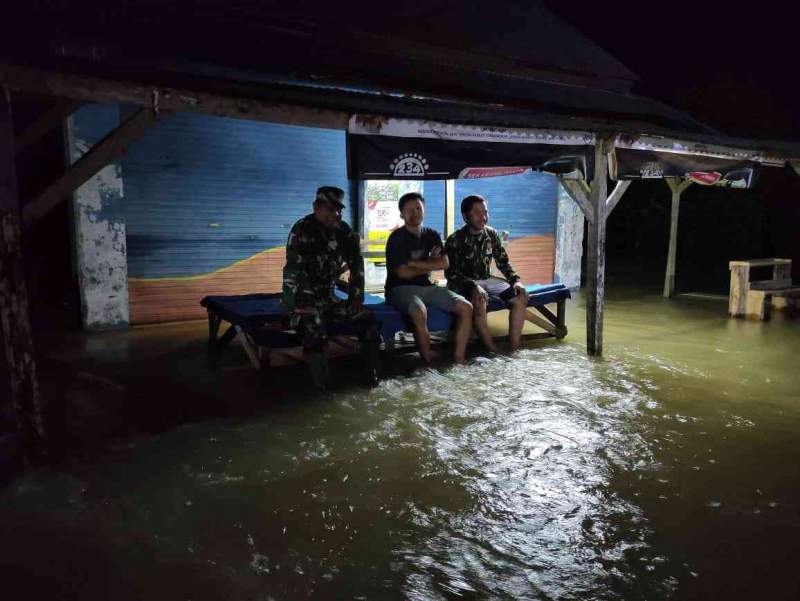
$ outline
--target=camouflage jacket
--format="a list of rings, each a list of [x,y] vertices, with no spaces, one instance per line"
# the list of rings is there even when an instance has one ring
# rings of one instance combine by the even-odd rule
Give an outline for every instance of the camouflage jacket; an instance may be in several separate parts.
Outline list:
[[[350,281],[349,302],[357,298],[363,301],[364,289],[364,265],[360,250],[358,237],[344,221],[334,230],[325,228],[310,214],[296,222],[293,226],[288,237],[286,249],[286,264],[283,270],[283,305],[288,312],[302,306],[322,308],[334,301],[334,287],[337,279],[349,268],[350,272]]]
[[[521,279],[514,270],[499,235],[496,230],[487,226],[478,234],[473,234],[467,224],[446,238],[445,248],[449,261],[449,266],[445,273],[448,287],[454,290],[460,290],[466,282],[486,279],[491,276],[490,266],[493,258],[498,269],[511,285]]]

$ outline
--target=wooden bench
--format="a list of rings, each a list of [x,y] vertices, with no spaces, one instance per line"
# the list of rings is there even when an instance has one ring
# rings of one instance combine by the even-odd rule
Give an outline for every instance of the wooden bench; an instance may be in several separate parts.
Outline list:
[[[745,261],[729,261],[729,269],[731,273],[729,304],[729,315],[735,317],[744,317],[750,319],[764,320],[769,318],[772,309],[783,309],[796,306],[800,300],[800,287],[792,286],[791,271],[792,260],[786,259],[771,258]],[[771,278],[751,281],[751,269],[771,268]]]

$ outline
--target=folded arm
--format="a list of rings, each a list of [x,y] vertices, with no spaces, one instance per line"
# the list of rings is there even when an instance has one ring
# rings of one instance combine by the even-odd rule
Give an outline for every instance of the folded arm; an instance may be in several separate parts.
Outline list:
[[[438,256],[432,256],[429,258],[412,260],[407,263],[408,267],[428,272],[446,269],[449,267],[449,261],[446,255],[440,255]]]

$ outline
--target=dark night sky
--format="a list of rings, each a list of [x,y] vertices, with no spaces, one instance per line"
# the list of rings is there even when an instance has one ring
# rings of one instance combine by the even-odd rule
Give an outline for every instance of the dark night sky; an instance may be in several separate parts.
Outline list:
[[[668,2],[629,1],[595,3],[546,0],[545,4],[555,13],[588,36],[636,73],[643,80],[633,91],[660,100],[691,113],[730,134],[788,140],[800,140],[800,97],[798,81],[800,26],[800,7],[796,3],[760,2],[737,6],[732,2],[675,0]]]
[[[633,91],[687,111],[727,134],[800,141],[800,99],[797,82],[800,30],[800,2],[768,0],[739,4],[717,0],[660,0],[608,0],[604,2],[540,0],[546,7],[605,49],[639,76],[642,81]],[[87,15],[104,18],[145,11],[152,21],[137,24],[142,30],[169,23],[167,41],[183,40],[176,47],[196,46],[199,38],[217,57],[233,46],[240,48],[240,55],[262,48],[255,42],[265,33],[250,26],[260,19],[272,20],[290,14],[301,20],[335,21],[332,31],[350,26],[378,32],[385,31],[411,35],[429,44],[447,43],[420,22],[435,21],[435,27],[472,28],[477,14],[488,35],[502,40],[504,32],[492,25],[525,13],[537,14],[530,0],[397,0],[383,4],[368,0],[342,0],[337,4],[298,0],[289,4],[280,0],[175,0],[163,3],[156,0],[33,0],[29,3],[52,17],[46,29],[72,29],[72,39],[102,34],[107,28],[91,22]],[[206,15],[215,26],[236,23],[243,27],[234,44],[222,44],[184,24],[188,15],[196,20]],[[51,40],[40,16],[26,19],[35,35]],[[31,17],[27,2],[13,8]],[[135,20],[123,19],[125,25],[138,32]],[[148,49],[152,44],[142,44],[137,50]],[[247,39],[256,40],[249,45],[240,43]],[[136,45],[145,38],[134,37]]]

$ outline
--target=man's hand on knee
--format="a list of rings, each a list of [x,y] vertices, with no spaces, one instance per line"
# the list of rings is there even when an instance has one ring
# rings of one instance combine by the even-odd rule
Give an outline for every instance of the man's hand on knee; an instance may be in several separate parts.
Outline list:
[[[456,303],[453,308],[453,313],[460,315],[471,315],[473,310],[473,304],[468,301],[464,300]]]
[[[485,306],[488,302],[488,292],[481,286],[476,284],[473,291],[472,300],[473,305],[478,306]]]

